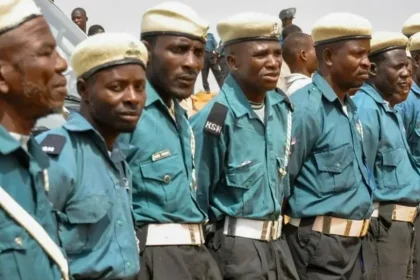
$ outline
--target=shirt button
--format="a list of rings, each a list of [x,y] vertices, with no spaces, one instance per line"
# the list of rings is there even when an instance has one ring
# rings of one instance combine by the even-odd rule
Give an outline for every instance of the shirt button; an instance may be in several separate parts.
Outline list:
[[[119,219],[117,222],[118,225],[121,226],[123,225],[123,221]]]
[[[171,181],[171,177],[169,175],[165,175],[163,179],[163,180],[165,184],[169,184]]]
[[[17,237],[15,238],[15,242],[20,248],[23,244],[23,242],[21,237]]]
[[[342,165],[339,163],[337,163],[336,166],[339,167]]]
[[[133,264],[129,261],[127,261],[126,264],[127,268],[130,268],[132,265]]]

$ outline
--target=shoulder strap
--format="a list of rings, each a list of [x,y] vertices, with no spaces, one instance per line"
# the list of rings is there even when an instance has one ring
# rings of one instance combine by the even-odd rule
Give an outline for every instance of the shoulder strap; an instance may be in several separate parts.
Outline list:
[[[47,233],[36,220],[21,207],[0,185],[0,207],[2,208],[19,224],[33,237],[44,250],[57,265],[61,272],[63,280],[69,280],[69,270],[67,261],[60,249]]]
[[[204,130],[204,131],[217,136],[220,136],[227,116],[228,111],[228,107],[220,103],[216,102],[215,102],[211,110],[205,123]]]

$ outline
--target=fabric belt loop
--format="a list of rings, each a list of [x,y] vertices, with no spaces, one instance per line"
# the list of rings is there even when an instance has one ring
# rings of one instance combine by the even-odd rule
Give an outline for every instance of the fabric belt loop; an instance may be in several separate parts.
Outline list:
[[[331,225],[331,217],[324,216],[323,219],[323,231],[325,234],[329,234],[330,233]]]
[[[347,220],[346,226],[344,234],[345,236],[349,236],[351,230],[352,222],[353,224],[352,220]]]

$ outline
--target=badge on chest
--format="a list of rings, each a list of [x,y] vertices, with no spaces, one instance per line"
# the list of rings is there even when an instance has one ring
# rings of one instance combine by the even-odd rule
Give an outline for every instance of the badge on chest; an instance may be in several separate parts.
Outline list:
[[[171,155],[170,150],[167,149],[156,153],[152,155],[152,160],[153,162],[169,157]]]

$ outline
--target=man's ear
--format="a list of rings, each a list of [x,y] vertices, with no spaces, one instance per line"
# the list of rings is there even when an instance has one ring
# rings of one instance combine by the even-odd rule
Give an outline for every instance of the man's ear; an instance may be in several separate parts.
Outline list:
[[[78,80],[77,78],[77,89],[79,94],[81,98],[85,103],[89,103],[89,99],[87,87],[87,83],[83,78],[79,78]]]
[[[371,65],[369,71],[369,75],[373,77],[376,77],[377,75],[377,64],[373,62],[371,62]]]
[[[305,50],[301,50],[300,53],[300,58],[304,61],[306,62],[307,60],[307,54]]]
[[[6,69],[7,65],[5,61],[1,60],[0,61],[0,94],[4,95],[8,93],[9,91],[9,87],[6,81],[5,75],[6,71]]]
[[[236,59],[235,55],[230,54],[226,56],[226,60],[229,66],[229,67],[232,71],[236,71],[239,67],[239,66]]]
[[[331,67],[333,63],[332,58],[333,54],[333,50],[330,48],[325,48],[323,51],[323,58],[325,65],[329,66],[330,67]]]

